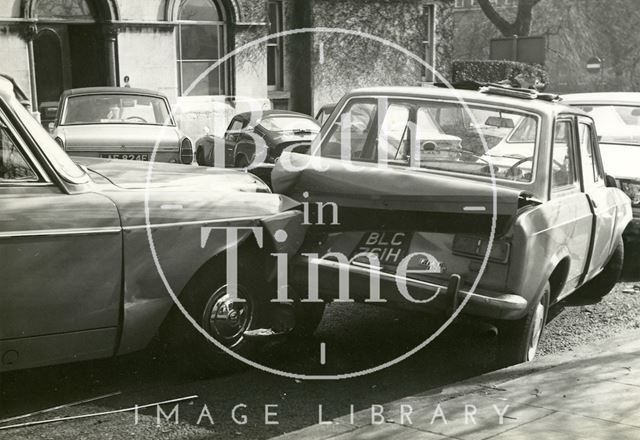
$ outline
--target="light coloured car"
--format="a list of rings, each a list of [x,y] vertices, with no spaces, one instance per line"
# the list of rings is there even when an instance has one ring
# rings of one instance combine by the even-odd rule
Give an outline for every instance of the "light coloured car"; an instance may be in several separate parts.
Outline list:
[[[291,271],[291,284],[312,299],[365,301],[388,307],[409,308],[448,317],[459,310],[466,316],[494,323],[498,330],[498,363],[505,366],[534,358],[550,306],[575,292],[598,299],[609,293],[619,279],[624,257],[623,231],[631,219],[630,200],[604,172],[593,119],[584,111],[557,103],[558,97],[493,85],[477,91],[396,87],[361,89],[344,95],[307,154],[284,153],[272,172],[273,189],[311,206],[307,217],[312,225]],[[434,119],[446,135],[458,137],[460,144],[451,155],[425,155],[422,134]],[[371,115],[359,121],[361,135],[350,143],[341,142],[352,113]],[[471,116],[461,123],[459,116],[467,111]],[[485,156],[484,135],[491,157]]]
[[[606,92],[563,95],[563,99],[566,104],[579,107],[594,119],[599,140],[602,157],[606,172],[617,178],[620,188],[631,198],[633,209],[633,220],[625,234],[626,238],[632,242],[640,243],[640,93],[621,93]]]
[[[164,94],[149,90],[120,87],[92,87],[65,91],[60,98],[57,117],[53,127],[53,136],[60,146],[72,157],[92,157],[146,161],[177,163],[192,164],[194,157],[192,143],[190,139],[181,132],[177,126],[168,101]]]
[[[11,83],[0,77],[0,345],[0,371],[13,370],[122,355],[144,348],[159,334],[181,361],[187,361],[197,372],[226,368],[231,360],[183,317],[169,293],[169,285],[187,312],[202,330],[231,350],[247,356],[260,345],[245,333],[271,326],[270,283],[269,252],[295,254],[304,233],[299,205],[289,198],[271,193],[265,184],[252,175],[240,171],[155,163],[150,177],[147,163],[80,157],[81,166],[66,154],[16,98]],[[232,293],[225,269],[230,250],[237,254],[237,296]],[[273,233],[282,230],[292,241],[274,240]],[[236,235],[226,235],[225,230],[238,227]]]

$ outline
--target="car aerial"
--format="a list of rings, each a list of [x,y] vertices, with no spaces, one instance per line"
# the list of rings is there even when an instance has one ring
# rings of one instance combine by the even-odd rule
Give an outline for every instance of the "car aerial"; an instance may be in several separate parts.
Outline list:
[[[640,165],[640,110],[640,93],[624,93],[604,92],[602,93],[589,93],[564,95],[563,100],[566,104],[579,107],[593,118],[596,124],[602,158],[606,171],[618,180],[619,187],[631,198],[633,209],[633,220],[625,232],[625,237],[629,243],[640,243]]]
[[[165,286],[169,285],[187,312],[202,329],[230,350],[247,355],[259,345],[256,338],[246,337],[245,332],[268,326],[272,316],[269,303],[269,252],[295,253],[304,233],[298,204],[289,198],[271,193],[264,183],[252,175],[238,171],[162,163],[154,164],[97,158],[83,158],[80,166],[67,155],[16,98],[10,82],[0,77],[0,253],[2,260],[0,267],[0,371],[12,370],[121,355],[142,349],[158,334],[195,370],[223,369],[229,357],[203,337],[179,312]],[[229,254],[237,255],[237,282],[224,276]],[[286,233],[290,241],[272,239],[277,230]]]
[[[72,156],[93,157],[147,161],[164,162],[187,164],[193,163],[193,149],[191,140],[180,131],[175,122],[169,102],[164,94],[149,90],[121,87],[91,87],[67,90],[63,93],[60,99],[57,116],[52,128],[52,135],[68,154]]]
[[[229,166],[239,168],[248,168],[255,160],[267,169],[266,177],[268,177],[272,166],[284,149],[297,147],[304,148],[308,147],[319,131],[320,127],[317,121],[305,114],[283,110],[268,110],[262,111],[240,113],[233,117],[225,133],[223,138],[209,134],[196,141],[196,159],[199,165],[216,166]],[[224,145],[224,164],[217,162],[215,153],[217,144],[221,149]]]
[[[599,299],[611,290],[619,278],[625,251],[621,235],[631,218],[630,201],[603,169],[593,120],[582,110],[558,104],[555,96],[495,85],[473,90],[453,90],[435,87],[397,87],[362,89],[346,94],[306,155],[287,151],[275,165],[272,175],[273,189],[303,203],[310,230],[290,270],[290,284],[313,300],[366,301],[392,307],[407,307],[450,317],[461,306],[463,315],[492,323],[498,330],[497,363],[505,366],[533,359],[551,305],[576,292]],[[448,154],[434,155],[428,145],[430,133],[454,136],[461,140]],[[357,137],[350,136],[354,119],[358,121]],[[425,130],[436,122],[438,130]]]

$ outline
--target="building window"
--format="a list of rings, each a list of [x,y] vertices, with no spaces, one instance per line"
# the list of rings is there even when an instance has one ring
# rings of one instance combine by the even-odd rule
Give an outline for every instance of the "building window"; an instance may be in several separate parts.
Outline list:
[[[455,7],[458,8],[464,8],[465,4],[465,0],[455,0]]]
[[[283,44],[283,37],[271,38],[267,43],[268,59],[268,70],[267,74],[268,86],[269,90],[282,90],[284,85]],[[283,5],[281,0],[270,0],[268,3],[268,8],[270,24],[270,35],[284,31],[284,26]]]
[[[427,5],[424,9],[423,18],[424,28],[423,33],[424,37],[423,41],[424,55],[424,61],[435,70],[436,66],[435,46],[436,42],[435,29],[435,5]],[[425,66],[423,70],[422,81],[425,82],[434,82],[434,76],[433,71]]]
[[[180,95],[186,95],[188,90],[190,95],[227,95],[227,67],[225,62],[213,70],[203,79],[196,84],[193,84],[196,79],[211,66],[217,62],[226,53],[226,26],[223,9],[213,0],[182,0],[178,16],[177,39],[177,61]]]
[[[78,19],[93,19],[95,15],[94,11],[90,2],[86,0],[69,0],[62,2],[59,0],[39,0],[36,4],[35,16],[38,18],[67,18],[72,17]]]

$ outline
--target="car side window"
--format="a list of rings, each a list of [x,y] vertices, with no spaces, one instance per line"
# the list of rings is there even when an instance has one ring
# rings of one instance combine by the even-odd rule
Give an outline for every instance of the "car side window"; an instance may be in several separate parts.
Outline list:
[[[575,148],[572,133],[572,129],[573,123],[569,120],[556,121],[551,168],[551,186],[552,190],[561,190],[573,188],[578,188],[578,183],[575,162]]]
[[[243,124],[242,120],[241,120],[235,119],[237,120],[232,121],[228,129],[228,131],[238,131],[242,129],[243,128]]]
[[[332,126],[328,136],[327,141],[322,144],[321,155],[325,157],[341,158],[345,159],[349,158],[353,160],[364,159],[363,154],[368,137],[375,118],[377,106],[374,102],[353,102],[346,108]]]
[[[0,145],[1,149],[0,158],[0,183],[33,182],[39,181],[37,175],[25,159],[6,127],[2,125],[2,121],[0,119]]]
[[[601,182],[603,180],[599,170],[596,158],[594,154],[593,143],[594,138],[591,124],[580,122],[579,127],[580,153],[581,159],[583,180],[586,187],[592,186],[597,183]]]
[[[382,121],[378,135],[377,144],[377,148],[379,160],[388,160],[401,159],[398,153],[404,154],[408,149],[406,145],[406,141],[408,137],[408,126],[410,114],[410,110],[407,106],[396,104],[390,104],[387,108]]]

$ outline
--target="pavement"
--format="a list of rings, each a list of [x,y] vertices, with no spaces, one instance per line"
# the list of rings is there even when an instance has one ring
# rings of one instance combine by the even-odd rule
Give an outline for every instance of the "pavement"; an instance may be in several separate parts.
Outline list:
[[[603,343],[582,346],[571,352],[541,358],[532,362],[493,372],[452,385],[365,408],[353,408],[349,414],[330,420],[318,419],[318,424],[277,437],[278,440],[322,439],[388,439],[413,440],[462,439],[466,440],[499,439],[597,439],[640,440],[640,331],[633,329]]]

